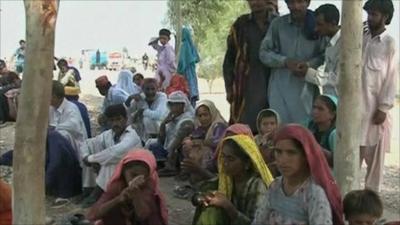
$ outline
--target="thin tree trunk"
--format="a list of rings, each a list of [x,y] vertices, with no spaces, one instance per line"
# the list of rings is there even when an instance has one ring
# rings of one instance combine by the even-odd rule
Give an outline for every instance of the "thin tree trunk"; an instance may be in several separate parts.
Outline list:
[[[53,74],[53,65],[55,30],[55,26],[59,2],[58,0],[24,0],[26,19],[26,46],[25,64],[22,88],[22,92],[20,97],[16,127],[15,147],[13,163],[14,172],[13,177],[13,224],[17,225],[26,224],[45,224],[45,187],[44,183],[45,157],[45,147],[48,122],[48,115],[51,92],[51,85]]]
[[[176,54],[176,61],[178,65],[179,60],[179,56],[181,43],[182,33],[182,27],[183,23],[182,18],[181,1],[177,0],[174,1],[174,2],[176,9],[176,10],[178,17],[177,25],[176,30],[175,50]]]
[[[361,76],[362,32],[362,0],[354,0],[350,1],[346,0],[342,2],[342,20],[341,35],[340,78],[339,87],[340,99],[338,108],[337,131],[337,145],[334,156],[334,163],[335,175],[343,195],[349,191],[359,187],[359,157],[360,131],[361,119],[360,115],[361,111],[360,105],[361,93]]]

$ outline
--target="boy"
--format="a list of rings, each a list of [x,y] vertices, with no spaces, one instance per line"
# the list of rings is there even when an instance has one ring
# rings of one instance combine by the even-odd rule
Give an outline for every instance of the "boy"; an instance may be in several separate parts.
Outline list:
[[[272,109],[265,109],[260,111],[257,118],[257,128],[259,133],[255,137],[255,141],[259,148],[266,164],[267,164],[273,176],[276,177],[280,174],[275,164],[275,160],[274,155],[272,150],[273,148],[273,137],[280,123],[280,118],[278,113]]]
[[[343,204],[343,208],[346,220],[348,221],[349,225],[371,225],[376,224],[376,221],[382,216],[383,212],[383,205],[379,195],[375,192],[366,188],[365,190],[354,190],[350,192],[344,197]]]
[[[149,43],[157,52],[157,59],[158,57],[157,67],[156,78],[159,82],[161,90],[165,90],[165,88],[169,86],[169,83],[173,73],[176,71],[175,56],[175,52],[173,47],[169,44],[171,32],[167,29],[161,29],[159,32],[159,38],[153,39]],[[162,44],[160,45],[158,44],[158,40]]]

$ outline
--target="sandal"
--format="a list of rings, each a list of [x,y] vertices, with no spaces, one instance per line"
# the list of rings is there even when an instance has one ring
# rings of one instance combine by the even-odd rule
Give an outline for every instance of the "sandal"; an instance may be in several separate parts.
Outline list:
[[[56,209],[61,208],[69,204],[70,202],[70,200],[63,198],[57,198],[53,204],[52,204],[51,208]]]
[[[183,186],[176,186],[173,192],[174,192],[174,195],[176,198],[188,200],[193,196],[194,192],[193,187],[189,185],[185,185]]]
[[[89,220],[87,220],[83,214],[76,214],[72,215],[69,219],[69,222],[73,225],[89,225],[91,224]]]

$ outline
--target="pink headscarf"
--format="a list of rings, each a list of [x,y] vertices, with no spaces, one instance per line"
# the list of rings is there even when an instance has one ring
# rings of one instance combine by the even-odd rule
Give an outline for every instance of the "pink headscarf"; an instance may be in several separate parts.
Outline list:
[[[157,166],[156,161],[153,154],[149,151],[144,149],[135,149],[128,152],[125,156],[119,163],[115,169],[114,173],[107,187],[107,192],[110,191],[112,196],[116,196],[120,194],[120,193],[126,185],[123,179],[122,174],[123,166],[130,162],[135,161],[139,161],[143,162],[148,166],[150,170],[150,174],[151,184],[153,185],[154,195],[159,198],[159,206],[162,218],[165,224],[167,224],[168,218],[168,214],[166,205],[164,197],[160,191],[159,184],[159,178],[157,172]]]
[[[249,136],[250,137],[254,139],[253,133],[248,125],[239,123],[235,123],[230,126],[225,130],[224,136],[224,138],[227,132],[231,132],[235,134],[236,135],[240,135],[240,134]]]
[[[254,137],[252,132],[249,126],[245,124],[237,123],[230,125],[225,131],[222,137],[223,137],[225,138],[228,132],[230,132],[234,134],[235,135],[244,135],[248,136],[252,139],[254,140]],[[214,160],[217,160],[219,152],[222,146],[222,141],[221,140],[217,147],[215,153],[213,157]],[[220,139],[222,140],[224,138]]]
[[[292,139],[300,142],[303,147],[306,157],[310,171],[312,177],[315,182],[323,188],[326,194],[329,201],[331,207],[333,220],[333,224],[338,225],[343,225],[343,212],[341,196],[340,191],[332,175],[328,164],[322,150],[320,146],[316,141],[313,135],[310,131],[303,127],[299,125],[295,124],[288,124],[279,130],[275,138],[275,142],[286,139]]]

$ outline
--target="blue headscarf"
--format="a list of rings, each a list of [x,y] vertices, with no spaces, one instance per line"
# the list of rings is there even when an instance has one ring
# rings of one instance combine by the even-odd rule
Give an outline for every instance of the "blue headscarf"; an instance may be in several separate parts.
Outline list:
[[[192,40],[191,35],[191,30],[187,27],[183,27],[182,32],[182,42],[179,55],[179,60],[178,65],[177,72],[182,75],[187,79],[189,85],[191,97],[199,95],[198,90],[197,79],[196,75],[195,64],[199,62],[200,58],[197,50]]]

